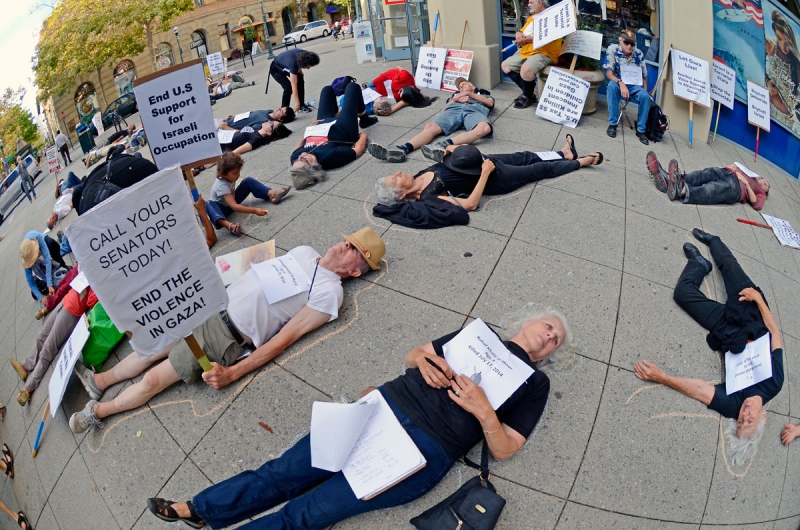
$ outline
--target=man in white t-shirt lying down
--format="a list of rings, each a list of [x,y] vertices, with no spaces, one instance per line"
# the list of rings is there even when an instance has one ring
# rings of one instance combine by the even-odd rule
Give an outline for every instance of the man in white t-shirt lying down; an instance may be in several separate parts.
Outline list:
[[[184,340],[148,361],[142,361],[134,351],[108,372],[95,373],[78,364],[76,372],[91,398],[83,410],[72,415],[69,424],[74,433],[82,433],[93,425],[103,426],[100,420],[114,414],[140,407],[169,386],[181,380],[191,384],[201,377],[212,388],[220,389],[264,365],[306,334],[337,318],[344,296],[341,281],[380,269],[380,261],[385,253],[385,243],[371,228],[366,227],[349,236],[342,234],[345,240],[328,249],[322,257],[311,247],[301,246],[288,251],[294,263],[283,262],[286,267],[300,267],[309,279],[309,288],[283,299],[272,289],[269,294],[274,303],[268,301],[266,287],[262,287],[263,269],[252,268],[227,287],[229,302],[227,310],[213,316],[192,332],[211,362],[213,369],[205,374]],[[146,374],[142,380],[128,387],[110,402],[97,403],[105,389],[116,383],[136,377],[152,364],[165,359]],[[254,349],[253,353],[236,363],[247,349]]]

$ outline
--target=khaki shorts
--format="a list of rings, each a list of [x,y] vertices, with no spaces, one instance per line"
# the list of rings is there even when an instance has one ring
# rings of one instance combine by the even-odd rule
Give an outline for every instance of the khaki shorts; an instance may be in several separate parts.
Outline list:
[[[215,362],[227,367],[233,365],[242,354],[244,349],[238,345],[219,314],[216,314],[192,333],[210,361]],[[180,340],[171,351],[168,358],[173,368],[184,382],[188,384],[197,381],[202,373],[202,369],[185,340]]]
[[[519,51],[504,61],[503,64],[511,70],[519,73],[524,63],[536,74],[546,67],[554,64],[552,60],[547,56],[542,54],[535,54],[525,59],[521,56]]]

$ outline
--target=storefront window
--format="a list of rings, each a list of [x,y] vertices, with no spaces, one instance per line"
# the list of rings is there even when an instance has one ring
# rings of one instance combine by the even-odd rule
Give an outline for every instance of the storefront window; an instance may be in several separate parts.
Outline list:
[[[162,70],[171,66],[175,64],[171,45],[167,43],[160,43],[156,48],[156,64],[158,69]]]
[[[627,29],[642,35],[637,45],[643,52],[647,52],[645,44],[649,44],[653,31],[651,19],[653,11],[657,9],[657,0],[579,0],[578,5],[579,22],[586,27],[596,29],[604,34],[603,48],[618,42],[619,33],[623,30]]]
[[[528,0],[502,0],[501,8],[502,14],[503,33],[514,33],[520,29],[529,15]]]

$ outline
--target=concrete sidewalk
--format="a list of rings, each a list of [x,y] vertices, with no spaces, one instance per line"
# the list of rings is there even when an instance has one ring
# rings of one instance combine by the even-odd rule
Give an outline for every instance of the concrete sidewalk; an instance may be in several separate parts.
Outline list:
[[[16,454],[15,480],[2,479],[0,497],[13,509],[23,509],[37,530],[184,528],[160,522],[146,510],[145,498],[157,496],[184,501],[203,488],[277,456],[308,432],[312,402],[341,392],[348,396],[398,376],[409,349],[459,328],[476,316],[493,325],[529,301],[562,309],[586,350],[571,373],[552,375],[550,401],[535,432],[517,456],[492,466],[494,485],[508,501],[498,529],[687,529],[703,527],[790,530],[800,525],[800,442],[782,447],[778,436],[785,423],[800,419],[800,363],[793,358],[800,347],[800,252],[781,247],[769,231],[735,222],[738,217],[761,221],[760,215],[744,205],[701,207],[672,203],[654,188],[644,165],[647,149],[655,150],[665,166],[674,157],[685,171],[741,161],[773,185],[764,212],[800,225],[800,185],[788,175],[724,140],[688,147],[686,137],[668,131],[662,143],[643,146],[629,128],[620,127],[617,139],[607,138],[605,103],[573,131],[539,119],[532,109],[509,108],[518,91],[515,85],[495,87],[494,138],[477,144],[485,153],[561,149],[567,132],[573,134],[579,154],[603,151],[605,164],[524,188],[510,195],[484,199],[468,226],[429,231],[410,230],[371,216],[376,178],[401,170],[415,172],[429,165],[418,151],[405,165],[385,164],[368,155],[333,173],[328,182],[292,194],[264,218],[236,214],[247,235],[239,239],[222,230],[212,255],[223,254],[274,238],[281,254],[297,245],[310,245],[321,252],[341,239],[339,235],[370,225],[386,240],[388,268],[345,283],[345,301],[339,319],[304,338],[264,368],[218,392],[204,385],[174,385],[141,409],[109,418],[105,427],[74,437],[66,421],[90,399],[74,377],[59,411],[47,421],[38,458],[31,459],[32,446],[47,397],[43,386],[24,409],[14,401],[22,385],[7,361],[0,362],[0,399],[9,409],[0,436]],[[744,469],[732,469],[725,458],[718,414],[672,390],[640,382],[632,373],[635,360],[652,359],[669,373],[720,382],[719,358],[705,344],[705,332],[672,302],[672,289],[686,261],[681,248],[695,226],[721,236],[766,296],[784,334],[786,382],[781,393],[769,405],[767,432],[757,455]],[[52,205],[53,176],[37,187],[38,200],[22,204],[0,228],[0,289],[0,347],[9,356],[24,359],[41,328],[19,261],[18,243],[29,229],[43,230]],[[353,40],[319,39],[304,46],[321,54],[322,63],[308,73],[307,99],[317,99],[320,88],[339,75],[351,74],[363,82],[398,63],[356,65]],[[407,506],[360,516],[334,526],[338,530],[411,528],[408,520],[452,492],[476,473],[459,463],[432,493]],[[288,156],[314,115],[306,114],[290,125],[293,136],[247,154],[243,173],[272,185],[289,185]],[[281,91],[275,82],[264,96],[268,62],[262,55],[243,75],[256,86],[237,90],[213,107],[216,118],[278,105]],[[428,109],[405,109],[366,130],[372,141],[389,144],[410,138],[445,104],[445,93]],[[721,277],[715,268],[703,287],[714,298],[725,300]],[[107,371],[132,350],[124,342],[103,366]],[[210,169],[196,179],[207,194],[215,175]],[[128,383],[109,388],[102,400],[112,400]],[[84,176],[79,156],[69,168]],[[0,528],[19,528],[1,516]]]

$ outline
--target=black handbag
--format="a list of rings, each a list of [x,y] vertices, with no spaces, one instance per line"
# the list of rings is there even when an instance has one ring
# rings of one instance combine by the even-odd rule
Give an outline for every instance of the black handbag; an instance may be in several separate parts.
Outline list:
[[[417,530],[490,530],[495,527],[506,502],[497,492],[489,481],[488,456],[488,445],[485,440],[482,450],[480,467],[465,457],[465,464],[481,471],[479,475],[472,478],[446,499],[409,521]]]

